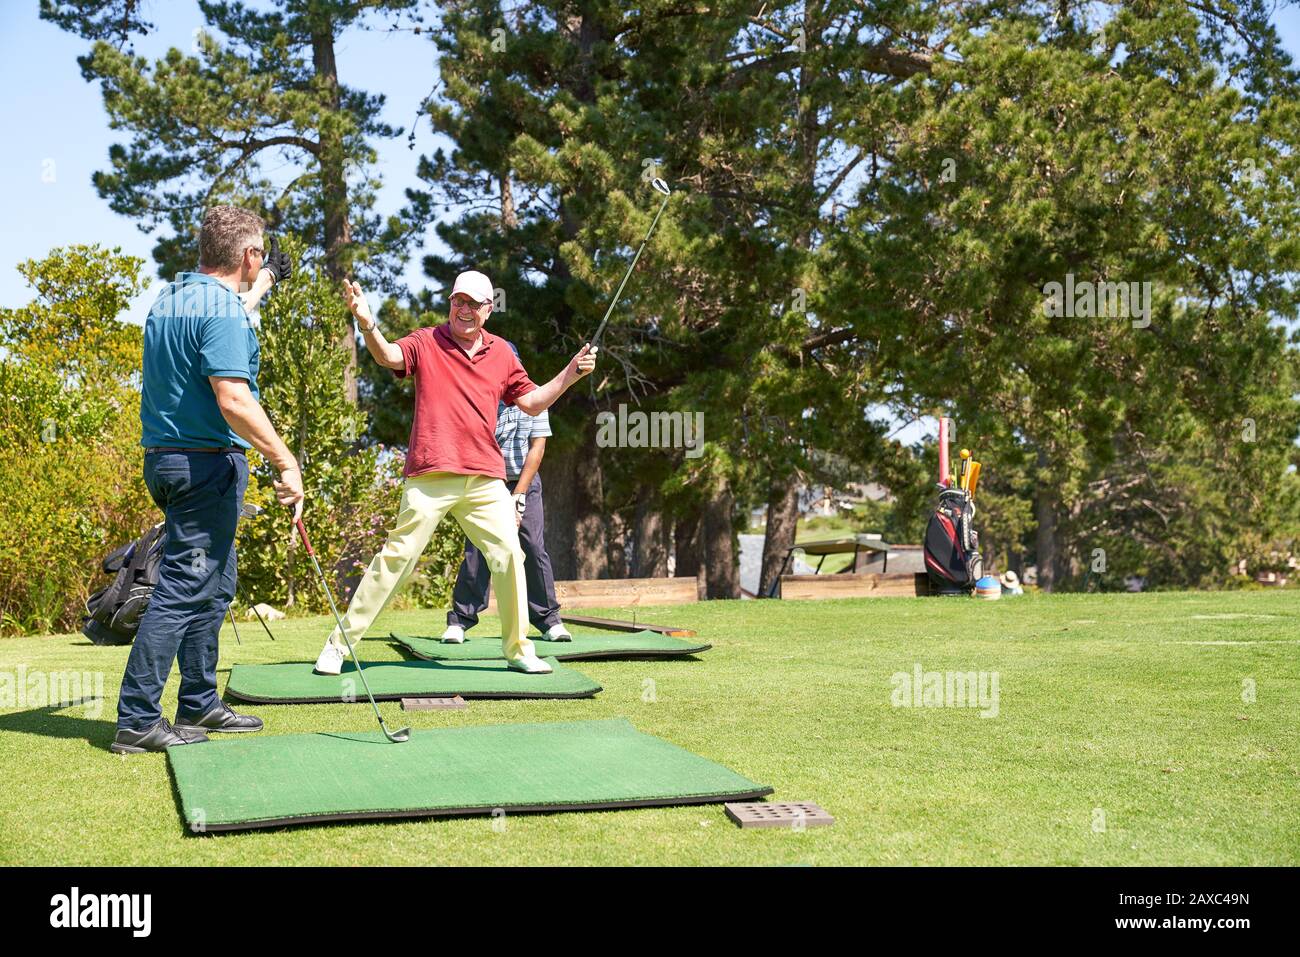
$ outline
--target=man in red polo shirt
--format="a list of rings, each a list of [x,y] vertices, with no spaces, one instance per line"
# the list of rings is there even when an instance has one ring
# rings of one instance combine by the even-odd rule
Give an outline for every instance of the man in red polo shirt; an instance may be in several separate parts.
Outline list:
[[[576,381],[593,370],[597,350],[586,344],[555,379],[536,387],[506,342],[483,329],[493,305],[493,285],[482,272],[461,272],[454,284],[448,321],[436,327],[423,327],[390,344],[378,331],[359,284],[347,283],[348,303],[374,359],[400,376],[415,376],[415,409],[399,514],[382,550],[373,558],[342,619],[352,643],[359,641],[394,593],[409,579],[441,518],[449,511],[488,563],[502,621],[504,654],[510,667],[530,674],[549,673],[551,666],[537,657],[532,642],[525,637],[527,617],[524,557],[518,538],[514,500],[505,483],[504,461],[494,436],[499,403],[512,404],[531,416],[547,409]],[[339,675],[347,647],[336,627],[318,658],[316,672]]]

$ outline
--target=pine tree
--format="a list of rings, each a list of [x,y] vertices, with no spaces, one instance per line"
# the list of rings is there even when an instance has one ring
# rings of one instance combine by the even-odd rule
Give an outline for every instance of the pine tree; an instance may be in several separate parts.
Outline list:
[[[1104,477],[1139,466],[1143,434],[1156,437],[1169,457],[1198,456],[1203,469],[1215,464],[1200,436],[1228,436],[1258,408],[1268,408],[1276,429],[1266,455],[1237,443],[1216,449],[1237,465],[1268,461],[1272,471],[1249,468],[1266,499],[1277,489],[1294,431],[1294,356],[1276,322],[1295,313],[1297,298],[1282,278],[1296,266],[1296,190],[1294,75],[1263,54],[1248,58],[1264,79],[1246,88],[1226,81],[1215,47],[1199,42],[1206,23],[1189,4],[1119,4],[1102,30],[1028,6],[1023,16],[977,20],[952,36],[956,55],[936,60],[928,79],[907,89],[887,164],[863,186],[861,201],[834,247],[843,298],[859,291],[853,323],[865,333],[884,324],[911,325],[907,335],[880,340],[901,380],[955,411],[965,434],[993,441],[985,462],[1032,453],[1039,580],[1048,586],[1082,573],[1083,541],[1095,527]],[[1100,315],[1094,307],[1054,309],[1045,290],[1071,277],[1081,282],[1119,281],[1151,284],[1151,316]],[[1226,542],[1240,536],[1251,518],[1237,513],[1216,531]],[[1147,487],[1150,509],[1171,487]],[[1199,506],[1191,499],[1171,505],[1187,513]],[[1135,528],[1132,511],[1118,527]],[[1192,427],[1171,426],[1182,415]]]
[[[274,230],[296,232],[322,251],[325,272],[336,281],[355,272],[390,285],[403,256],[403,236],[371,212],[378,179],[354,174],[375,161],[374,142],[403,132],[376,119],[385,97],[346,86],[338,75],[334,48],[345,31],[364,28],[369,19],[411,15],[416,0],[279,0],[271,10],[257,10],[241,2],[198,2],[209,29],[196,34],[193,55],[174,47],[153,64],[131,52],[129,40],[152,29],[133,0],[42,0],[41,16],[94,42],[89,53],[78,59],[87,82],[99,82],[111,126],[130,133],[130,142],[111,146],[108,169],[93,174],[94,186],[114,211],[136,220],[142,230],[170,227],[153,251],[162,277],[169,278],[197,262],[197,227],[207,206],[228,201],[259,210]],[[345,337],[351,357],[344,374],[349,397],[356,402],[356,345],[350,330]],[[285,186],[273,182],[267,168],[287,163],[295,173]]]

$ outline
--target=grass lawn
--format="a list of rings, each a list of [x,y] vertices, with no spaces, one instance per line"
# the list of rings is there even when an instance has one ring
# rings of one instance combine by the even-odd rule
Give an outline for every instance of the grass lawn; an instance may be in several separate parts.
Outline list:
[[[834,826],[803,831],[739,831],[718,805],[511,816],[503,833],[486,817],[327,825],[196,837],[184,832],[164,755],[111,756],[117,688],[128,649],[94,647],[79,635],[0,640],[0,674],[72,671],[102,672],[104,700],[87,705],[0,708],[0,864],[861,864],[1296,865],[1300,857],[1300,594],[1289,592],[1037,596],[986,603],[960,599],[722,602],[637,611],[638,619],[690,626],[715,647],[695,660],[573,662],[605,688],[594,700],[472,701],[465,711],[404,713],[396,702],[380,704],[391,724],[416,728],[625,716],[636,726],[777,789],[771,800],[815,800],[837,818]],[[998,673],[997,716],[983,718],[979,708],[893,706],[892,674],[925,670]],[[236,646],[228,626],[222,638],[221,682],[234,662],[312,661],[327,631],[324,618],[274,623],[275,644],[251,621]],[[267,734],[375,728],[369,704],[240,706],[266,720]],[[373,632],[439,633],[442,616],[431,612],[391,612]],[[362,644],[363,659],[400,659],[385,639]],[[173,674],[163,712],[174,714],[176,681]]]

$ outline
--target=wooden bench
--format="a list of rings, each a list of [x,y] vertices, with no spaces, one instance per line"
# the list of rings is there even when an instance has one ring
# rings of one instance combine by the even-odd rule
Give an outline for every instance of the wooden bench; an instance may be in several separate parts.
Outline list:
[[[697,580],[694,576],[666,578],[598,579],[563,581],[556,581],[556,596],[563,610],[596,607],[648,606],[692,603],[699,600]],[[489,600],[488,612],[496,612],[495,598]]]
[[[780,597],[787,600],[807,600],[829,598],[874,597],[909,597],[929,595],[928,576],[924,573],[905,573],[869,574],[782,575],[780,581]]]

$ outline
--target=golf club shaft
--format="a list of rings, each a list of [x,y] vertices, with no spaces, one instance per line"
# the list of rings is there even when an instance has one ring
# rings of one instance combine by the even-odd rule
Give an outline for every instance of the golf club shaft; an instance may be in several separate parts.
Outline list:
[[[274,641],[274,637],[265,621],[257,608],[255,604],[250,604],[250,608],[254,613],[270,639]],[[245,599],[247,601],[246,596]]]
[[[602,320],[595,333],[589,341],[593,347],[597,346],[600,338],[617,303],[621,294],[633,271],[645,246],[652,234],[671,196],[665,196],[658,210],[646,235],[636,253],[612,299]]]
[[[228,605],[228,613],[237,643],[238,644],[242,644],[237,628],[237,627],[233,613],[233,607]]]
[[[297,529],[320,581],[340,633],[346,643],[375,714],[386,736],[392,740],[394,736],[387,728],[364,674],[364,669],[356,655],[355,650],[344,628],[325,576],[313,549],[301,518],[296,520]]]
[[[236,587],[237,593],[251,608],[269,637],[273,641],[275,640],[269,629],[255,605],[247,601],[247,596],[236,578]],[[247,509],[256,507],[246,505],[243,513],[240,517],[255,517],[258,512],[247,513]],[[232,613],[231,621],[234,628],[234,617]],[[238,642],[238,633],[236,628],[236,637]]]

